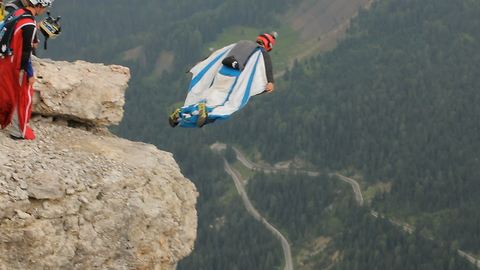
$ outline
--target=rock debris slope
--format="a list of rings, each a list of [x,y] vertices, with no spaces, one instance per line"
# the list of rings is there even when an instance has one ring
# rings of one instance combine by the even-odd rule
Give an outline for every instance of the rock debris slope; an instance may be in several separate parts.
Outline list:
[[[36,83],[36,98],[34,112],[30,125],[38,137],[33,141],[11,140],[7,131],[0,131],[0,270],[31,269],[175,269],[178,261],[192,252],[197,226],[196,199],[198,195],[194,185],[182,175],[178,166],[170,153],[158,150],[155,146],[121,139],[109,133],[105,126],[119,123],[123,114],[124,93],[130,75],[128,68],[79,62],[71,63],[36,59],[34,64],[41,79]]]

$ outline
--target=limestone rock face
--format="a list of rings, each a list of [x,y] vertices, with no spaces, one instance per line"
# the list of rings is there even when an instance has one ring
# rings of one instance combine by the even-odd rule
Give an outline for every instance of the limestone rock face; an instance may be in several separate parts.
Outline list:
[[[74,120],[85,124],[97,126],[106,126],[117,125],[121,120],[123,116],[123,107],[125,103],[124,93],[128,85],[127,83],[130,78],[130,72],[128,68],[122,66],[114,65],[106,66],[102,64],[94,64],[82,61],[77,61],[72,63],[63,61],[54,61],[34,58],[33,64],[37,80],[34,86],[35,91],[33,113],[49,116],[61,117],[67,120]]]
[[[118,121],[101,109],[94,115],[83,114],[80,104],[92,107],[103,107],[95,102],[87,104],[88,97],[79,101],[80,94],[74,92],[87,89],[77,87],[84,81],[84,87],[94,81],[117,81],[109,90],[113,93],[123,92],[124,84],[118,79],[112,79],[121,68],[99,67],[93,64],[81,63],[83,67],[92,70],[98,69],[87,84],[84,70],[77,74],[73,73],[55,79],[40,69],[43,80],[37,90],[45,105],[37,104],[36,114],[29,123],[37,136],[35,140],[12,140],[6,131],[0,131],[0,270],[27,269],[116,269],[175,269],[179,260],[191,253],[196,236],[197,216],[195,205],[198,194],[194,185],[182,175],[178,166],[170,153],[159,150],[153,145],[125,140],[112,135],[105,129],[100,133],[94,133],[83,129],[71,127],[68,119],[99,127]],[[120,94],[110,95],[102,100],[123,100]],[[65,67],[73,64],[49,62],[46,66]],[[64,96],[58,95],[63,91],[68,93]],[[42,87],[48,87],[47,95]],[[70,100],[69,95],[77,97]],[[69,89],[68,85],[78,88]]]

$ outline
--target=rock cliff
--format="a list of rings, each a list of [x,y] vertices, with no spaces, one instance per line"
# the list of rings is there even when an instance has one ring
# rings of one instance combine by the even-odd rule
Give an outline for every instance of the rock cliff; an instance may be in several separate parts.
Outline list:
[[[127,68],[119,66],[107,66],[79,61],[72,63],[35,59],[36,74],[39,78],[36,84],[34,112],[30,125],[38,137],[34,141],[12,140],[6,131],[0,131],[0,270],[26,269],[175,269],[179,260],[191,253],[196,236],[197,218],[195,207],[197,192],[194,185],[182,175],[178,166],[170,153],[160,151],[153,145],[125,140],[109,133],[106,127],[120,122],[123,114],[124,94],[130,74]]]

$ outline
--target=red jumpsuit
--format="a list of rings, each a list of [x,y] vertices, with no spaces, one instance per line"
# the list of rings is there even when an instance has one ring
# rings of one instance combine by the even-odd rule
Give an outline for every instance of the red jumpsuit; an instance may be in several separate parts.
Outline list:
[[[27,125],[30,119],[33,102],[33,87],[28,84],[28,78],[33,76],[33,70],[31,67],[31,55],[36,29],[36,23],[33,17],[23,18],[16,23],[11,40],[10,46],[14,54],[0,59],[0,125],[2,129],[12,123],[11,135],[18,138],[29,139],[35,139],[34,133]],[[16,16],[26,12],[32,14],[28,9],[18,9],[15,13]]]

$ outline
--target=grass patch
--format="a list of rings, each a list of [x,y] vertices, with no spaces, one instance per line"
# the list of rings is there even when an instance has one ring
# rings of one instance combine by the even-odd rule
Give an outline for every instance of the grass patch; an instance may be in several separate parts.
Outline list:
[[[382,191],[390,192],[391,190],[392,184],[391,182],[385,183],[380,182],[378,183],[370,186],[364,191],[362,191],[362,194],[366,202],[371,202],[377,192],[384,192]],[[362,186],[362,190],[364,189]]]
[[[239,172],[242,177],[242,179],[246,181],[251,178],[254,174],[255,172],[248,168],[244,166],[241,162],[237,160],[233,163],[230,164],[233,168]]]
[[[291,258],[295,261],[295,266],[300,267],[303,269],[314,269],[316,260],[314,259],[320,256],[325,256],[325,251],[333,239],[329,237],[325,237],[321,236],[322,237],[313,238],[310,240],[308,240],[302,245],[298,248],[294,250],[294,258]]]
[[[212,52],[219,49],[231,44],[235,43],[240,40],[254,40],[258,35],[261,31],[260,29],[244,27],[242,26],[232,26],[224,30],[216,36],[216,40],[205,45],[203,51],[206,56]]]

